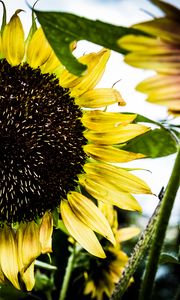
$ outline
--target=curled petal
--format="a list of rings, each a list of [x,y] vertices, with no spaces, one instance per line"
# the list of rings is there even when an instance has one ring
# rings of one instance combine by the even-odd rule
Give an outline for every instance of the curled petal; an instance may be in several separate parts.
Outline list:
[[[0,259],[1,273],[5,275],[8,280],[13,284],[15,288],[20,289],[20,287],[18,279],[18,257],[17,248],[16,244],[14,230],[9,227],[5,225],[1,230],[0,228]]]
[[[126,162],[141,158],[145,157],[144,155],[139,153],[135,153],[123,150],[110,146],[100,146],[92,144],[88,144],[83,147],[83,148],[86,153],[90,156],[96,160],[98,160],[106,162],[117,163]]]
[[[98,89],[90,90],[88,91],[83,94],[75,99],[75,103],[81,107],[90,108],[97,108],[107,106],[112,104],[117,103],[122,106],[126,104],[125,103],[120,94],[117,90],[110,88],[96,88]]]
[[[121,143],[123,143],[133,138],[146,132],[150,130],[151,129],[147,127],[139,124],[129,124],[125,126],[120,126],[114,129],[107,131],[97,131],[89,130],[84,132],[84,136],[90,141],[96,144],[103,145],[111,145]]]
[[[105,217],[95,204],[90,200],[86,197],[79,193],[75,192],[72,192],[68,194],[68,201],[71,208],[78,218],[80,220],[84,223],[90,228],[94,231],[95,231],[99,233],[105,237],[113,243],[115,243],[115,240],[112,231],[108,222]]]
[[[2,37],[2,41],[3,53],[7,60],[10,65],[14,66],[20,64],[24,56],[25,49],[24,34],[23,27],[21,22],[18,16],[18,13],[22,10],[17,10],[15,14],[11,17],[10,22],[5,26]]]
[[[91,53],[83,56],[78,60],[82,63],[87,64],[87,70],[83,76],[79,77],[73,75],[66,70],[61,74],[60,83],[61,86],[69,88],[73,88],[71,92],[71,97],[75,97],[79,96],[89,90],[94,88],[101,78],[104,72],[106,64],[108,60],[110,55],[110,51],[106,49],[103,49],[97,53]]]
[[[101,258],[105,258],[106,256],[95,234],[94,233],[85,223],[78,219],[77,215],[73,212],[70,206],[66,200],[62,200],[61,203],[61,208],[60,206],[63,221],[66,227],[69,232],[78,242],[84,248],[89,252],[92,254]]]

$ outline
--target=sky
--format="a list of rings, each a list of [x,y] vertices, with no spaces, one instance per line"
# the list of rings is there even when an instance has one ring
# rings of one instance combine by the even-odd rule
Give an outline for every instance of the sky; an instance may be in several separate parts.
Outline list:
[[[162,15],[161,11],[147,0],[78,0],[74,1],[68,0],[39,0],[36,5],[36,9],[44,10],[69,12],[92,19],[96,19],[117,25],[128,26],[135,23],[151,19],[151,15],[158,16]],[[153,74],[153,71],[142,70],[135,68],[129,66],[123,62],[123,55],[113,52],[107,65],[106,72],[98,87],[112,87],[116,81],[115,88],[119,90],[127,104],[126,107],[121,108],[116,106],[111,107],[111,111],[124,111],[138,113],[150,118],[158,121],[167,117],[166,108],[161,106],[156,106],[145,101],[145,95],[135,91],[135,86],[139,82]],[[150,186],[154,194],[158,194],[162,186],[166,186],[173,166],[175,155],[171,155],[164,158],[139,160],[129,163],[129,167],[138,167],[150,170],[150,172],[144,171],[135,172],[138,176],[143,178]],[[30,10],[27,5],[27,1],[32,6],[35,1],[29,0],[30,1],[20,0],[16,1],[12,0],[4,0],[7,10],[8,21],[17,8],[25,10],[19,14],[26,32],[27,33],[30,26],[31,19]],[[157,196],[144,196],[139,198],[141,204],[145,215],[151,215],[158,202]],[[100,50],[100,46],[84,41],[78,43],[75,53],[77,57],[87,52]],[[178,223],[179,207],[177,200],[171,219],[171,224]],[[180,0],[169,0],[168,2],[180,7]],[[2,15],[2,11],[0,7],[0,16]]]

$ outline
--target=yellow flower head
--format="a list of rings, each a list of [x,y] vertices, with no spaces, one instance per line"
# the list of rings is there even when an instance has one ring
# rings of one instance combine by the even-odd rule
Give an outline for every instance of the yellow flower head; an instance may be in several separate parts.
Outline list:
[[[129,64],[136,67],[147,69],[155,70],[157,74],[150,78],[143,81],[137,86],[137,90],[147,94],[147,100],[153,103],[167,106],[169,111],[174,114],[180,114],[180,10],[169,4],[158,0],[150,0],[155,4],[161,8],[165,14],[163,17],[153,19],[153,20],[133,25],[133,28],[138,29],[145,32],[146,35],[129,35],[124,37],[119,40],[119,45],[129,51],[124,60]]]
[[[126,152],[118,149],[116,145],[127,141],[149,130],[146,126],[132,124],[135,115],[103,112],[102,107],[115,103],[125,104],[118,91],[112,88],[107,89],[94,89],[102,76],[110,54],[109,50],[103,49],[97,53],[91,53],[83,56],[79,59],[88,66],[86,74],[78,78],[67,71],[57,58],[45,37],[42,28],[31,30],[25,41],[23,27],[19,17],[19,9],[2,30],[0,40],[0,94],[1,102],[0,106],[1,114],[0,132],[1,136],[1,159],[2,175],[1,182],[0,217],[1,228],[0,235],[0,282],[10,281],[19,290],[22,282],[27,290],[31,290],[34,283],[33,271],[35,258],[41,253],[51,252],[51,240],[53,224],[52,217],[53,211],[57,209],[68,231],[86,250],[95,255],[104,258],[105,254],[94,232],[101,234],[114,244],[114,235],[106,218],[91,199],[95,199],[116,205],[124,209],[140,211],[141,208],[131,193],[152,193],[145,182],[139,179],[126,170],[112,165],[115,162],[124,162],[143,157],[143,155]],[[7,251],[10,258],[8,262],[4,259]]]

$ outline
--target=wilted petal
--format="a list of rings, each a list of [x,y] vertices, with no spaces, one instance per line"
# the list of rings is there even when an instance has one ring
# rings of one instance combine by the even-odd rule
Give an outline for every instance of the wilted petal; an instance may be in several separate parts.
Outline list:
[[[125,102],[118,91],[114,89],[110,88],[96,88],[98,89],[90,90],[88,91],[83,94],[75,99],[75,103],[81,107],[92,108],[98,108],[117,103],[122,106],[125,105]]]
[[[14,232],[11,228],[5,225],[4,226],[0,231],[0,264],[2,272],[6,277],[14,286],[15,288],[20,289],[20,287],[18,279],[18,258],[17,249]]]
[[[144,155],[139,153],[135,153],[123,150],[110,146],[100,146],[92,144],[88,144],[83,147],[83,148],[86,153],[96,160],[100,160],[100,161],[116,163],[126,162],[141,158],[145,157]]]
[[[17,10],[15,14],[11,17],[10,22],[5,26],[2,37],[3,54],[4,54],[9,64],[13,66],[17,65],[21,63],[24,56],[25,46],[24,37],[24,33],[22,24],[18,16],[18,13],[22,11],[21,10]]]
[[[151,129],[147,127],[139,124],[129,124],[124,126],[120,126],[112,130],[106,131],[98,131],[88,130],[84,132],[84,136],[90,141],[96,144],[103,145],[111,145],[121,143],[123,143],[133,138],[146,132],[150,130]]]
[[[67,229],[72,236],[77,240],[79,244],[89,252],[92,254],[101,258],[105,258],[106,256],[96,236],[92,230],[84,223],[80,220],[78,218],[75,213],[74,213],[66,200],[62,200],[61,203],[61,208],[60,206],[63,221]]]
[[[80,77],[73,75],[66,70],[61,74],[60,81],[60,85],[64,87],[71,88],[73,88],[71,92],[71,96],[75,97],[79,96],[89,90],[94,88],[101,78],[104,72],[106,64],[108,60],[110,55],[110,51],[106,49],[103,49],[97,53],[92,53],[82,56],[79,60],[81,63],[86,64],[88,68],[85,72],[85,74]]]
[[[26,270],[22,275],[21,278],[25,284],[26,288],[27,291],[31,291],[33,288],[35,284],[34,268],[35,260]]]
[[[44,253],[52,252],[52,239],[53,225],[53,221],[52,214],[47,212],[46,212],[42,219],[42,221],[40,227],[40,238],[41,248],[41,252]]]
[[[94,203],[86,197],[79,193],[75,192],[72,192],[68,194],[68,198],[69,206],[70,204],[72,210],[78,218],[80,220],[84,223],[90,228],[94,231],[101,234],[102,235],[113,243],[115,243],[115,240],[112,231],[108,222],[105,217]]]

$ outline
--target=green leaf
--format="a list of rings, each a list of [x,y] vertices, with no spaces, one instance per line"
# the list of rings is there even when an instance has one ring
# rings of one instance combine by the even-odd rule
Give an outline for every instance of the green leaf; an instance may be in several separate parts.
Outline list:
[[[174,153],[177,152],[177,145],[175,140],[170,133],[170,132],[164,129],[160,128],[161,129],[155,129],[148,132],[131,140],[128,144],[120,149],[122,149],[133,152],[137,153],[141,153],[147,156],[147,157],[154,158],[166,156]]]
[[[70,43],[74,41],[82,40],[86,40],[121,53],[125,54],[127,51],[119,47],[116,41],[123,36],[129,34],[145,34],[138,30],[126,27],[112,25],[107,23],[102,22],[98,20],[94,21],[83,17],[77,16],[73,14],[60,12],[51,12],[34,10],[37,16],[38,20],[42,27],[47,39],[54,50],[57,56],[70,72],[78,76],[82,74],[86,70],[86,66],[78,62],[77,60],[72,54],[70,50]]]
[[[180,261],[177,259],[179,258],[169,253],[162,253],[160,257],[159,264],[163,264],[170,263],[180,264]]]
[[[135,120],[134,119],[134,123],[145,123],[157,125],[155,126],[160,128],[153,129],[150,131],[131,140],[123,146],[119,145],[120,148],[129,151],[137,153],[141,153],[145,155],[150,158],[154,158],[166,156],[174,153],[177,152],[177,145],[178,147],[177,139],[174,134],[171,130],[164,127],[164,125],[159,122],[155,121],[144,116],[138,114]]]

